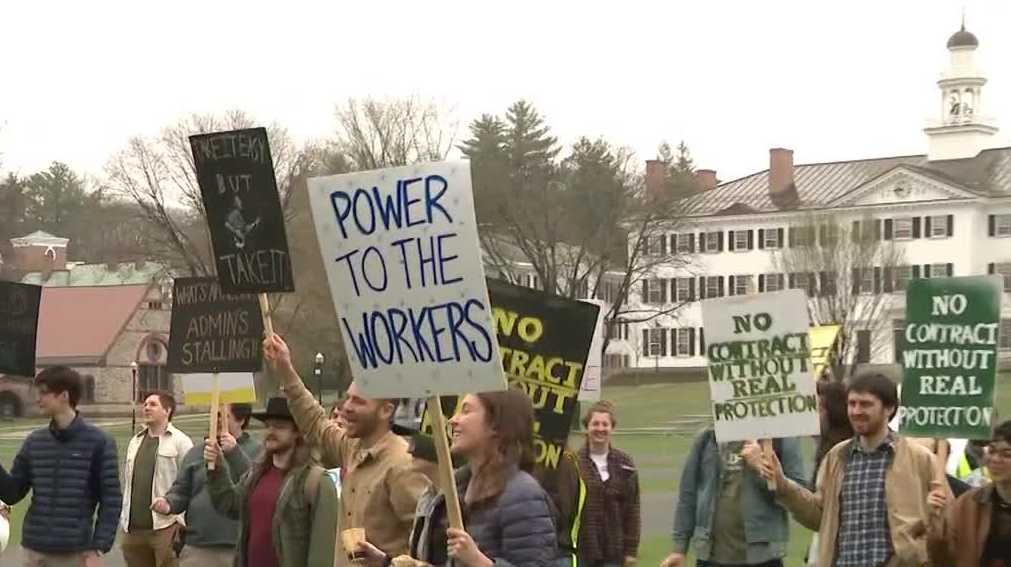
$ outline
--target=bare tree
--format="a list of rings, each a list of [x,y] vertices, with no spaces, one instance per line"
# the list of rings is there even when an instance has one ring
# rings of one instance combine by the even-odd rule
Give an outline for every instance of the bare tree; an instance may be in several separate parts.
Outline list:
[[[157,138],[134,137],[129,140],[126,147],[111,158],[106,167],[109,189],[136,204],[147,222],[158,235],[151,240],[157,255],[192,275],[206,275],[214,272],[207,224],[189,141],[190,135],[252,127],[257,124],[254,119],[242,111],[231,111],[222,116],[194,114],[166,127]],[[275,123],[267,127],[268,136],[283,209],[287,212],[292,178],[305,165],[302,153],[297,150],[286,130]]]
[[[338,127],[334,147],[349,163],[352,170],[368,170],[424,162],[444,160],[453,146],[457,125],[448,119],[452,111],[442,109],[434,102],[413,97],[409,98],[382,100],[367,98],[361,100],[352,98],[338,106],[335,113]]]
[[[891,241],[881,239],[880,222],[870,218],[861,219],[846,225],[828,217],[810,217],[801,225],[790,228],[790,237],[782,250],[773,256],[773,260],[777,270],[784,272],[795,286],[807,288],[809,312],[813,325],[837,324],[842,326],[836,347],[835,377],[841,379],[852,375],[859,349],[858,333],[868,331],[870,339],[866,355],[871,359],[887,348],[887,342],[879,339],[889,332],[891,322],[888,315],[896,299],[892,292],[903,290],[906,282],[915,275],[911,267],[903,266],[904,251]]]

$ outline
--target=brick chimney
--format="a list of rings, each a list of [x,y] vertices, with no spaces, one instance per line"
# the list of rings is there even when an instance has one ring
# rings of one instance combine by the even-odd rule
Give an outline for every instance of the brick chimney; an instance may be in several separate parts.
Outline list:
[[[646,160],[646,176],[645,180],[647,197],[662,197],[664,193],[664,183],[665,171],[664,162],[654,159],[652,160]]]
[[[770,196],[774,204],[780,208],[788,208],[796,205],[798,200],[794,177],[793,150],[782,148],[770,148],[769,185]]]
[[[699,169],[695,171],[695,178],[700,191],[707,191],[715,188],[718,184],[718,182],[715,170],[707,169]]]

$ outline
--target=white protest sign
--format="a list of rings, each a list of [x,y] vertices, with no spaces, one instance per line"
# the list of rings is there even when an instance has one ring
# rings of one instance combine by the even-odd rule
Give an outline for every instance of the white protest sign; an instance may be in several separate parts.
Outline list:
[[[809,332],[806,297],[803,290],[796,289],[772,293],[716,299],[702,302],[709,379],[716,438],[720,442],[815,435],[819,433],[819,424],[816,385],[811,376]]]
[[[250,372],[239,372],[237,373],[222,373],[218,374],[219,394],[219,403],[251,403],[256,402],[256,394],[254,382],[254,374]],[[184,396],[184,404],[189,405],[206,406],[211,404],[213,385],[213,374],[208,373],[181,374]]]
[[[354,380],[369,397],[424,397],[506,389],[506,385],[493,326],[475,219],[469,162],[442,162],[310,179],[308,184],[314,223],[340,328]]]
[[[577,399],[579,401],[595,402],[600,400],[602,384],[602,353],[604,338],[605,301],[594,299],[579,300],[596,305],[599,309],[594,334],[592,340]]]

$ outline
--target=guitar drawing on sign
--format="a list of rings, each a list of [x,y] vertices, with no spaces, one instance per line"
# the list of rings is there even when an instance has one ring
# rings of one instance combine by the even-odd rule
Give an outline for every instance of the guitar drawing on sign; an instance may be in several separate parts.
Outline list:
[[[234,196],[233,207],[226,217],[225,226],[232,236],[233,243],[236,249],[244,249],[246,245],[248,237],[260,224],[260,218],[258,217],[251,221],[247,221],[242,211],[243,205],[239,196]]]

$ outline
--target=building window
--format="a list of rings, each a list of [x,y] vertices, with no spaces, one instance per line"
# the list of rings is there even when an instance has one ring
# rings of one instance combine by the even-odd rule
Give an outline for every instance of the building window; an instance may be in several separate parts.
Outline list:
[[[896,240],[907,240],[913,238],[913,218],[894,218],[893,238]]]
[[[664,290],[665,280],[661,279],[652,279],[649,284],[647,302],[651,304],[660,304],[664,303]]]
[[[927,224],[929,228],[927,230],[927,236],[930,238],[946,238],[949,234],[949,219],[948,215],[927,216]]]
[[[999,350],[1011,350],[1011,319],[1002,319],[1000,323],[999,336]]]
[[[751,292],[751,282],[752,278],[750,275],[738,274],[733,277],[733,283],[731,289],[733,295],[746,295]]]
[[[146,393],[157,390],[172,393],[173,391],[173,383],[172,376],[166,371],[164,366],[160,365],[154,365],[142,364],[138,366],[138,395],[140,398],[136,401],[141,402]]]
[[[597,292],[597,298],[609,303],[616,303],[619,296],[619,292],[622,282],[611,279],[605,278],[599,284]]]
[[[910,280],[913,279],[914,275],[913,267],[908,265],[903,266],[897,266],[894,270],[894,291],[901,291],[906,289]]]
[[[692,356],[694,353],[692,348],[694,339],[694,329],[688,328],[683,328],[679,329],[674,329],[675,337],[675,343],[674,356]]]
[[[777,229],[767,229],[760,231],[763,234],[762,239],[764,248],[770,248],[777,249],[782,247],[781,236],[781,232]]]
[[[163,309],[163,305],[161,301],[148,301],[147,304],[147,309],[150,310],[161,310]]]
[[[802,272],[790,274],[790,280],[789,285],[790,289],[802,289],[807,291],[809,295],[813,295],[813,279],[812,274]]]
[[[648,356],[664,356],[664,334],[665,329],[655,328],[648,328]]]
[[[624,368],[628,367],[630,362],[629,355],[619,354],[604,354],[604,366],[607,368]]]
[[[1001,275],[1003,279],[1003,288],[1005,292],[1011,291],[1011,263],[998,263],[992,265],[991,273]]]
[[[1005,237],[1011,236],[1011,214],[1002,214],[1000,215],[991,215],[991,220],[992,226],[990,236]]]
[[[626,323],[621,320],[617,320],[612,323],[605,326],[608,334],[608,338],[612,340],[625,340],[628,336],[628,323]]]
[[[709,253],[715,253],[721,251],[722,232],[718,231],[713,232],[706,232],[704,237],[705,243],[704,252]]]
[[[791,227],[789,232],[790,247],[811,246],[814,242],[814,229],[810,226],[804,226],[802,227]]]
[[[647,237],[647,255],[652,256],[662,256],[665,252],[665,235],[656,235],[651,237]]]
[[[763,281],[764,279],[764,287],[762,291],[771,292],[779,291],[784,289],[784,275],[779,273],[771,273],[769,274],[764,274]]]
[[[893,325],[892,329],[893,335],[893,354],[895,363],[901,363],[901,354],[904,348],[903,342],[904,334],[905,320],[901,319],[893,319]]]
[[[721,282],[719,277],[708,277],[705,279],[706,283],[705,289],[706,289],[706,298],[716,298],[722,296],[722,289]]]
[[[672,236],[677,253],[694,253],[694,234],[676,234]]]
[[[745,230],[743,231],[737,231],[733,232],[733,246],[735,251],[746,251],[750,249],[749,243],[749,239],[751,232],[750,230]]]
[[[675,278],[675,300],[678,302],[685,302],[692,301],[693,299],[694,278]]]
[[[953,264],[949,263],[938,263],[934,264],[925,265],[924,270],[924,277],[929,278],[938,278],[949,277],[953,275]]]
[[[839,238],[839,226],[834,224],[827,224],[819,226],[819,237],[821,246],[826,247],[832,247],[838,244]]]
[[[524,285],[529,288],[534,289],[539,289],[539,277],[535,274],[526,274],[524,278]]]

